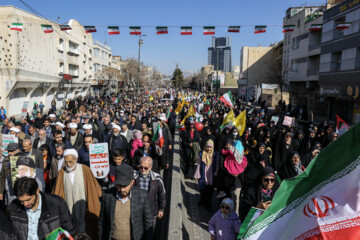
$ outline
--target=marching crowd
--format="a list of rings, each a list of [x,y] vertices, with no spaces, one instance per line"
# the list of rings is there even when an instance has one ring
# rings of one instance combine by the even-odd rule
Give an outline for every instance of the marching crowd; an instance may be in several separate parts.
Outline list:
[[[179,133],[181,141],[183,169],[184,174],[198,183],[200,190],[200,204],[212,212],[211,199],[215,191],[220,208],[209,221],[209,229],[212,239],[236,239],[241,223],[245,218],[251,207],[267,210],[282,180],[300,175],[321,150],[338,138],[332,125],[325,121],[318,126],[311,122],[299,127],[294,120],[290,126],[283,125],[284,115],[297,118],[297,113],[281,108],[279,113],[271,113],[263,102],[260,109],[250,109],[237,99],[231,108],[214,96],[190,92],[185,96],[172,90],[157,91],[139,95],[128,92],[113,96],[79,96],[68,101],[64,110],[56,112],[56,102],[49,111],[37,111],[38,105],[34,104],[33,116],[28,116],[17,123],[4,118],[1,134],[15,135],[15,141],[1,150],[0,179],[0,239],[44,239],[56,229],[60,227],[77,239],[160,239],[157,227],[162,220],[166,206],[166,188],[163,179],[172,168],[172,155],[176,125],[180,123]],[[97,178],[91,170],[89,149],[91,144],[108,143],[110,172],[102,178]],[[225,120],[228,114],[238,115],[246,110],[246,121],[241,126]],[[276,122],[272,119],[275,114],[279,117]]]

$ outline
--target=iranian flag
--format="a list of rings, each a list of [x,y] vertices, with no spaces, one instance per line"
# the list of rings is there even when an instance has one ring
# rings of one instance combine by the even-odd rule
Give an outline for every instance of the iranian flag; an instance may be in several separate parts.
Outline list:
[[[322,29],[323,24],[311,24],[310,28],[309,29],[310,32],[319,31],[323,30]]]
[[[259,209],[254,207],[252,207],[249,211],[244,220],[240,228],[239,233],[240,239],[246,232],[246,231],[250,226],[264,211],[263,209]]]
[[[56,229],[49,234],[46,238],[46,240],[59,240],[66,239],[73,240],[73,237],[70,235],[71,234],[62,228],[58,228]]]
[[[167,120],[166,121],[167,123],[170,116],[170,113],[173,111],[173,107],[171,106],[168,110],[166,116]]]
[[[360,124],[357,124],[336,141],[323,150],[318,156],[314,158],[304,172],[294,178],[288,179],[283,181],[279,189],[275,194],[270,207],[262,215],[258,217],[246,232],[244,238],[250,240],[261,239],[287,239],[303,240],[326,239],[360,239],[360,189],[359,185],[360,177]]]
[[[221,97],[220,98],[221,101],[227,105],[232,108],[234,107],[232,93],[229,91],[226,93]]]
[[[157,129],[153,137],[152,136],[152,141],[154,141],[156,146],[156,150],[159,155],[161,156],[162,154],[162,148],[164,144],[164,138],[162,132],[162,130],[159,124],[158,123]]]
[[[22,31],[23,25],[23,23],[12,23],[12,25],[10,29],[10,30],[21,31]]]
[[[340,138],[340,136],[341,136],[350,129],[350,126],[341,118],[337,115],[336,114],[337,121],[336,128],[336,132]]]
[[[181,35],[192,35],[192,27],[181,27]]]
[[[108,26],[108,34],[111,35],[116,35],[120,34],[120,31],[118,26]]]
[[[344,29],[348,29],[351,25],[353,23],[349,22],[345,22],[343,23],[339,23],[336,27],[336,29],[340,30]]]
[[[51,25],[42,24],[41,26],[45,33],[52,33],[53,31],[53,29]]]
[[[240,26],[229,26],[228,31],[228,32],[239,33],[240,31]]]
[[[168,34],[168,28],[165,26],[159,26],[161,27],[156,27],[157,34]]]
[[[214,35],[215,33],[215,27],[213,26],[205,26],[203,29],[203,34],[206,35]]]
[[[130,35],[141,35],[141,27],[135,26],[133,27],[129,27],[130,33]]]
[[[89,33],[96,32],[96,30],[95,26],[84,26],[86,33]]]
[[[62,31],[72,30],[72,28],[68,25],[60,25],[61,32]]]
[[[295,25],[284,25],[283,28],[283,33],[290,32],[294,31],[295,27]]]
[[[256,34],[261,33],[265,33],[266,31],[266,27],[268,26],[264,25],[258,25],[256,26],[255,27],[255,32],[254,33]]]

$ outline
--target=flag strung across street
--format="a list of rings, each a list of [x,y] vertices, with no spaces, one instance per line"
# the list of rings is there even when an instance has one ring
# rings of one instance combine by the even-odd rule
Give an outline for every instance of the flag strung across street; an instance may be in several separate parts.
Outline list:
[[[12,23],[12,25],[10,29],[10,30],[21,31],[22,31],[23,25],[22,23]]]
[[[239,33],[240,31],[240,26],[229,26],[228,31],[229,32],[235,33]]]
[[[72,28],[68,25],[60,25],[61,32],[62,31],[72,30]]]
[[[41,26],[43,29],[45,34],[46,33],[52,33],[53,31],[53,29],[51,25],[42,24]]]
[[[157,34],[168,34],[168,28],[164,26],[160,27],[156,27],[156,30]]]
[[[130,35],[141,35],[141,27],[137,26],[132,26],[134,27],[129,27],[130,33]]]
[[[340,136],[341,136],[350,129],[350,127],[342,118],[337,115],[336,116],[337,120],[336,127],[336,132],[340,138]]]
[[[267,26],[265,25],[259,25],[255,26],[255,32],[254,33],[256,34],[261,33],[265,33],[266,31]]]
[[[294,31],[295,27],[295,25],[284,25],[283,28],[283,33],[290,32]]]
[[[96,32],[96,30],[95,26],[84,26],[86,33],[89,33]]]
[[[360,166],[360,124],[357,124],[336,141],[332,143],[317,156],[311,162],[304,172],[294,178],[284,180],[275,195],[269,208],[251,224],[250,228],[246,232],[244,238],[248,240],[262,239],[271,240],[294,239],[298,240],[313,239],[360,239],[360,190],[359,186]]]
[[[215,33],[215,27],[213,26],[205,26],[203,29],[203,34],[206,35],[214,35]]]
[[[120,31],[118,26],[108,26],[108,34],[111,35],[116,35],[120,34]]]
[[[192,35],[192,27],[191,27],[183,26],[185,27],[181,27],[181,35]]]

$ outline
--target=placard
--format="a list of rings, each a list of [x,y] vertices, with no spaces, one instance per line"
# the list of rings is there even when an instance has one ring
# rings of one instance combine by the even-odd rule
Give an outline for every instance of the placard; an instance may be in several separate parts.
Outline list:
[[[274,121],[276,126],[277,122],[278,124],[279,118],[278,116],[277,116],[272,116],[271,121]]]
[[[108,143],[99,143],[95,144],[90,144],[89,150],[90,164],[90,168],[94,176],[99,179],[103,179],[104,178],[108,175],[109,171],[109,158],[108,147]]]
[[[12,185],[14,188],[15,181],[20,178],[25,177],[35,178],[36,176],[36,169],[25,165],[21,165],[17,166],[17,163],[18,159],[22,156],[11,156],[10,159],[10,163],[11,179]],[[33,155],[29,155],[31,156],[25,156],[33,159],[35,165],[35,156]]]
[[[15,141],[17,137],[15,135],[7,134],[3,134],[2,137],[2,146],[3,154],[4,156],[8,156],[8,154],[7,147],[10,143],[15,142]]]
[[[29,101],[25,101],[24,100],[22,109],[21,113],[23,120],[27,115],[28,108],[29,102]]]
[[[294,120],[290,117],[288,116],[285,116],[283,121],[283,125],[291,127],[290,126],[292,125],[293,121]]]

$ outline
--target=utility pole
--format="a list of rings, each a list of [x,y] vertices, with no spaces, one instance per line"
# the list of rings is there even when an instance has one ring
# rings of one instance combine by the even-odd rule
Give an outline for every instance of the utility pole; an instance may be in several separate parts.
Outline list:
[[[139,43],[138,59],[138,69],[137,84],[137,93],[139,96],[140,88],[139,90],[140,84],[140,53],[141,45],[143,44],[143,40],[141,39],[141,35],[139,35],[139,40],[138,45]]]
[[[176,89],[180,88],[179,87],[178,80],[178,74],[176,74]],[[176,64],[176,71],[178,68],[178,64]]]
[[[216,98],[218,95],[218,88],[220,84],[219,83],[218,71],[219,67],[219,50],[218,50],[219,48],[217,47],[217,70],[216,85]]]

